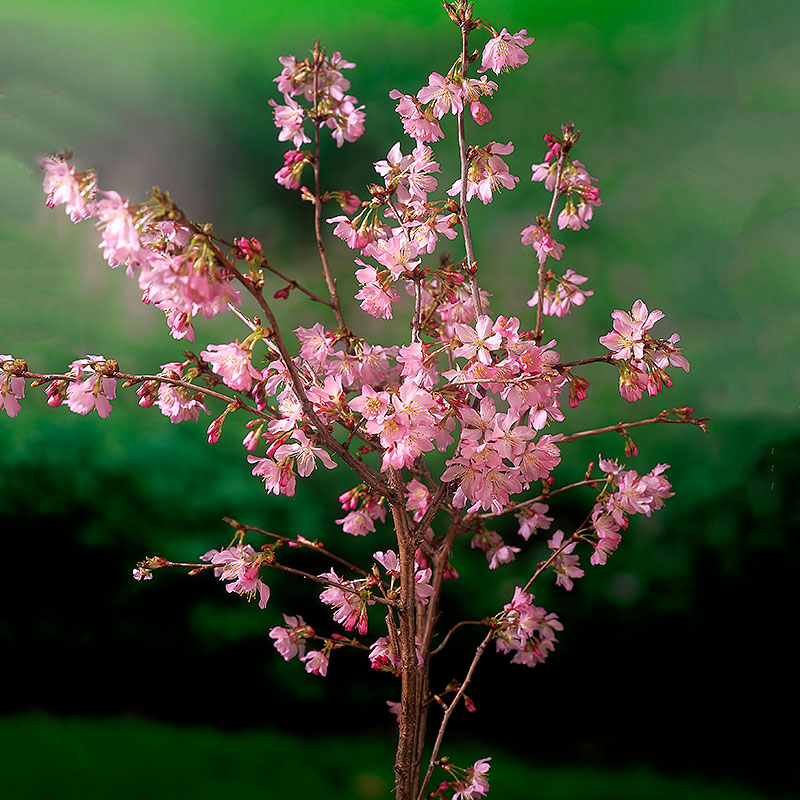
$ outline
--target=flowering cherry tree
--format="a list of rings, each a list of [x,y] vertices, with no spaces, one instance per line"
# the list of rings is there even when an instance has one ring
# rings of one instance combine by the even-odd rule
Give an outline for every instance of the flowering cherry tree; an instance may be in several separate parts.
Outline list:
[[[550,202],[521,232],[521,246],[532,246],[536,281],[526,307],[495,314],[478,265],[470,228],[470,200],[486,205],[501,191],[521,189],[511,161],[513,142],[468,143],[467,124],[480,142],[492,116],[489,105],[502,75],[527,64],[534,39],[525,29],[513,34],[473,15],[472,3],[457,0],[444,6],[461,35],[456,58],[414,93],[391,91],[405,136],[373,164],[379,179],[363,201],[348,189],[322,189],[320,140],[327,129],[339,148],[363,135],[366,111],[349,89],[352,63],[316,44],[308,58],[284,56],[276,83],[281,100],[270,99],[279,140],[291,144],[274,179],[313,207],[313,226],[327,292],[323,297],[274,267],[257,238],[227,238],[188,218],[167,192],[155,188],[147,201],[134,205],[115,191],[100,189],[94,171],[77,169],[69,152],[41,158],[48,207],[63,206],[73,222],[95,219],[104,260],[137,282],[144,302],[163,311],[172,338],[195,342],[197,318],[233,312],[243,324],[241,340],[210,344],[147,375],[128,374],[113,358],[93,354],[77,358],[65,373],[34,373],[23,358],[0,354],[0,400],[9,418],[19,414],[27,386],[44,386],[48,404],[108,418],[119,387],[135,389],[141,407],[155,406],[174,423],[214,416],[207,429],[209,443],[218,442],[228,417],[238,418],[250,471],[274,494],[294,495],[297,481],[320,469],[350,469],[355,485],[341,496],[325,541],[270,531],[228,518],[233,538],[186,564],[151,555],[133,569],[139,581],[166,567],[213,573],[228,591],[255,600],[262,609],[270,602],[269,570],[282,570],[312,581],[332,615],[330,632],[317,631],[292,609],[269,634],[282,658],[299,660],[307,673],[324,678],[336,651],[347,646],[364,652],[365,666],[397,676],[399,686],[388,707],[397,716],[396,795],[400,800],[429,797],[463,800],[485,796],[489,789],[490,755],[462,768],[441,753],[445,731],[458,704],[474,709],[467,692],[479,661],[491,644],[517,664],[536,667],[554,648],[563,625],[556,614],[536,605],[532,584],[548,573],[568,592],[589,566],[603,565],[620,545],[632,514],[652,515],[672,494],[664,463],[643,474],[603,455],[589,465],[578,483],[558,483],[557,468],[575,439],[613,431],[624,436],[626,457],[637,453],[629,430],[649,424],[706,424],[688,407],[666,409],[654,417],[572,432],[564,415],[588,397],[585,366],[617,366],[621,396],[631,402],[671,386],[670,368],[690,369],[675,333],[659,339],[653,331],[664,315],[637,299],[630,311],[613,310],[612,330],[598,337],[600,353],[567,361],[545,333],[544,318],[567,316],[593,296],[586,277],[559,266],[567,258],[559,231],[587,229],[601,203],[597,181],[572,154],[581,134],[571,122],[545,137],[543,161],[531,164],[531,177],[552,195]],[[502,569],[525,548],[540,547],[539,565],[506,603],[481,621],[466,620],[443,632],[437,626],[445,585],[459,578],[450,556],[465,545],[485,553],[487,570]],[[353,251],[359,307],[375,318],[409,320],[406,340],[389,347],[371,343],[357,334],[358,321],[346,321],[325,243],[324,224]],[[468,623],[485,628],[469,664],[457,666],[447,686],[431,686],[430,663]],[[324,317],[311,327],[289,330],[278,321],[275,304],[296,291],[318,306]],[[572,530],[554,527],[549,498],[576,489],[591,493],[582,523]],[[335,552],[340,534],[374,537],[367,562],[355,565]],[[449,136],[458,148],[461,172],[445,182],[433,148]],[[299,568],[294,552],[305,548],[328,560],[329,570],[316,575]],[[512,514],[520,537],[507,542],[492,526]],[[469,49],[475,35],[485,37],[481,52]],[[329,203],[339,204],[340,214],[323,211]]]

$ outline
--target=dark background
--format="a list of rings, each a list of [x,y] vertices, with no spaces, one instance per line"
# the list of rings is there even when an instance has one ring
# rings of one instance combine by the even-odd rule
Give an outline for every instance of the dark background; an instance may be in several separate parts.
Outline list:
[[[591,401],[568,416],[564,431],[648,416],[666,406],[689,405],[713,417],[710,435],[673,425],[641,430],[636,470],[667,461],[676,496],[652,520],[636,519],[608,567],[591,569],[570,595],[540,584],[536,598],[566,624],[555,654],[533,673],[492,654],[481,665],[473,692],[479,713],[457,719],[453,734],[473,739],[466,761],[503,748],[544,770],[555,765],[629,771],[638,765],[707,782],[734,781],[772,795],[797,788],[796,763],[781,723],[797,711],[792,650],[798,521],[798,273],[797,108],[796,3],[582,2],[536,9],[524,2],[499,2],[476,7],[493,25],[535,34],[528,67],[499,78],[491,125],[472,134],[477,141],[513,141],[517,149],[507,160],[520,186],[473,212],[479,261],[494,312],[525,317],[533,284],[531,255],[519,246],[519,231],[547,208],[543,189],[527,180],[529,164],[542,158],[541,136],[571,118],[584,133],[575,154],[598,177],[605,202],[588,232],[563,234],[566,266],[589,276],[596,295],[572,316],[549,326],[565,358],[594,355],[614,308],[628,308],[639,297],[668,315],[656,331],[680,333],[693,370],[657,398],[632,405],[619,399],[611,370],[592,369]],[[160,313],[141,305],[136,287],[101,261],[96,231],[45,208],[35,159],[40,153],[72,146],[80,166],[96,168],[101,185],[140,201],[152,184],[164,186],[197,220],[213,220],[220,234],[258,236],[274,264],[320,287],[307,206],[273,182],[283,151],[267,105],[280,54],[305,53],[314,37],[358,63],[350,90],[367,104],[367,133],[356,144],[323,150],[328,185],[358,192],[375,177],[371,167],[403,133],[386,93],[393,87],[411,93],[452,64],[455,31],[437,4],[309,3],[301,16],[275,3],[96,4],[35,2],[4,11],[0,57],[0,271],[0,352],[26,358],[34,371],[58,371],[85,353],[103,353],[134,373],[177,358],[183,345],[168,339]],[[98,718],[112,741],[117,719],[142,718],[184,726],[170,730],[177,748],[188,725],[323,734],[345,719],[353,737],[394,735],[382,702],[398,693],[392,678],[364,673],[363,659],[336,652],[325,682],[278,658],[266,633],[286,611],[329,631],[329,618],[308,587],[275,576],[266,612],[226,595],[212,578],[162,574],[146,585],[132,582],[130,569],[144,554],[189,560],[228,541],[223,514],[275,530],[323,538],[358,557],[389,546],[386,531],[355,541],[334,527],[337,494],[351,486],[343,470],[303,482],[293,500],[266,495],[242,458],[240,422],[232,418],[212,455],[200,426],[176,426],[123,393],[107,422],[50,409],[30,387],[18,419],[0,418],[0,513],[7,540],[0,638],[11,678],[1,699],[10,740],[32,712]],[[517,563],[489,574],[481,554],[462,548],[447,615],[481,617],[500,607],[540,555],[529,547]],[[623,456],[619,436],[572,444],[556,480],[572,480],[595,455]],[[243,335],[235,319],[199,323],[196,350]],[[354,294],[350,251],[330,237],[330,251],[345,297]],[[315,310],[294,296],[281,307],[287,328],[316,322]],[[397,336],[352,307],[351,326],[386,345]],[[592,496],[577,496],[557,506],[561,528],[583,517]],[[446,188],[456,169],[451,137],[436,147]],[[450,666],[463,664],[476,641],[465,631],[454,643]],[[458,665],[440,673],[444,682],[464,670]],[[297,557],[308,570],[328,566]]]

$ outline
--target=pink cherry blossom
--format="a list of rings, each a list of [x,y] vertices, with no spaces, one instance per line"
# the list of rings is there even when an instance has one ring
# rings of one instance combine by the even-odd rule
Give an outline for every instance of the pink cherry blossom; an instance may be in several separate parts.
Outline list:
[[[584,304],[586,298],[594,294],[593,290],[584,290],[579,287],[589,279],[585,276],[579,275],[569,268],[562,277],[555,276],[556,285],[555,290],[551,289],[548,282],[543,295],[543,314],[562,317],[571,312],[573,306],[580,306]],[[538,304],[538,292],[535,292],[527,304],[534,307]]]
[[[579,578],[584,576],[584,572],[579,565],[579,556],[573,553],[578,542],[573,541],[564,548],[564,531],[558,530],[548,542],[548,548],[558,553],[551,565],[557,576],[555,583],[569,591],[574,587],[572,578]]]
[[[221,377],[226,386],[237,391],[247,391],[252,387],[254,379],[259,379],[262,374],[251,365],[251,351],[245,348],[237,341],[227,344],[217,345],[213,344],[209,345],[207,350],[202,351],[200,355],[209,363],[213,372]]]
[[[321,448],[314,445],[302,430],[298,429],[293,432],[292,437],[295,443],[291,444],[284,444],[275,451],[275,458],[279,461],[292,457],[295,459],[298,473],[301,477],[308,477],[316,467],[316,460],[319,459],[329,470],[336,467],[335,463],[327,452]]]
[[[275,126],[280,128],[279,141],[291,140],[295,148],[305,143],[310,143],[311,139],[307,136],[303,128],[305,117],[305,110],[291,97],[285,96],[286,105],[280,105],[271,99],[267,102],[274,108],[274,118]]]
[[[294,617],[284,614],[283,618],[287,627],[276,626],[271,629],[269,633],[270,638],[274,639],[274,645],[283,658],[288,661],[296,656],[303,657],[305,652],[305,642],[311,630],[301,616]]]
[[[307,673],[325,677],[327,674],[329,659],[323,652],[312,650],[299,659],[305,663],[305,669]]]
[[[554,518],[546,516],[550,506],[543,503],[532,503],[519,511],[516,515],[519,525],[519,533],[526,541],[538,530],[548,530]]]
[[[478,798],[484,797],[488,794],[490,787],[487,777],[490,767],[491,756],[479,760],[474,763],[473,767],[468,770],[466,780],[456,782],[454,788],[458,788],[451,800],[474,800]]]
[[[71,363],[70,373],[79,380],[70,381],[66,391],[67,404],[71,411],[83,415],[94,409],[102,419],[108,417],[112,409],[109,400],[115,399],[116,393],[116,380],[105,374],[105,366],[111,363],[102,356],[88,356]]]
[[[72,222],[76,223],[93,215],[96,186],[95,173],[89,172],[76,175],[74,166],[68,163],[68,157],[57,155],[53,155],[40,158],[38,164],[44,171],[43,190],[48,194],[46,205],[50,208],[64,204],[65,210]]]
[[[305,151],[295,150],[289,150],[284,155],[284,165],[274,176],[276,181],[287,189],[299,189],[301,185],[302,172],[305,166],[311,162],[312,154]]]
[[[259,575],[262,559],[250,545],[236,545],[221,551],[213,550],[201,556],[201,560],[210,562],[215,566],[214,573],[220,580],[231,581],[226,586],[227,591],[245,596],[249,601],[257,594],[259,598],[259,607],[265,609],[270,593],[269,587],[260,580]]]
[[[21,407],[18,400],[24,398],[25,390],[25,379],[18,375],[14,375],[11,370],[13,369],[15,360],[11,355],[0,355],[0,403],[9,417],[16,417]]]
[[[464,325],[456,325],[456,333],[461,343],[453,352],[455,356],[475,359],[486,365],[491,364],[492,360],[491,352],[501,346],[502,336],[493,332],[493,324],[491,318],[485,314],[478,318],[475,328]]]
[[[482,148],[473,148],[471,160],[467,175],[467,202],[477,195],[484,205],[492,201],[494,193],[502,188],[513,189],[520,179],[510,174],[508,166],[500,156],[513,152],[514,146],[510,141],[505,145],[495,142],[491,142]],[[457,179],[447,194],[453,196],[459,195],[461,191],[462,179]]]
[[[526,64],[529,58],[527,53],[522,48],[528,46],[534,42],[534,37],[528,37],[526,28],[513,35],[509,34],[506,28],[503,28],[500,33],[490,39],[485,46],[482,54],[481,65],[478,71],[485,72],[490,69],[497,74]]]
[[[335,520],[337,524],[342,525],[343,531],[355,536],[364,536],[368,533],[375,531],[375,526],[372,517],[366,512],[362,510],[352,510],[343,518]]]
[[[558,260],[562,257],[564,246],[558,243],[539,224],[533,224],[522,230],[521,235],[522,245],[532,245],[537,255],[540,265],[544,264],[548,256]]]
[[[142,246],[132,213],[127,200],[123,200],[117,192],[113,191],[100,192],[105,196],[96,203],[95,211],[99,222],[103,228],[101,247],[103,251],[103,256],[111,267],[115,268],[122,264],[127,264],[127,275],[131,277],[136,266],[148,266],[152,252]]]
[[[203,395],[199,392],[193,392],[183,387],[174,386],[167,383],[159,383],[156,404],[164,415],[169,417],[172,423],[178,423],[184,421],[196,421],[199,417],[201,412],[210,413],[203,403]],[[162,374],[179,380],[184,365],[177,363],[162,364]]]
[[[461,111],[463,107],[463,94],[461,86],[435,72],[429,76],[429,84],[417,93],[418,100],[424,104],[431,102],[434,116],[439,119],[449,112],[455,114]]]

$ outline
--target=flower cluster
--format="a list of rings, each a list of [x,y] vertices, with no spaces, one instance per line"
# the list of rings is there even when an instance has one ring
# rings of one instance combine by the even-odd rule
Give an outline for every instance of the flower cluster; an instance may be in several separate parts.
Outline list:
[[[659,464],[645,475],[641,476],[634,470],[624,470],[616,461],[599,458],[599,466],[606,473],[608,486],[598,499],[592,511],[591,524],[596,537],[591,563],[597,565],[605,564],[609,555],[616,550],[621,540],[620,531],[628,528],[628,516],[632,514],[643,514],[649,518],[652,512],[661,508],[665,499],[672,496],[671,485],[664,473],[670,466],[666,464]]]
[[[351,83],[343,75],[342,70],[355,68],[355,63],[344,60],[340,52],[334,52],[330,57],[317,46],[310,58],[299,60],[292,55],[278,58],[283,67],[279,76],[274,79],[284,99],[284,104],[268,101],[274,109],[275,126],[280,129],[279,141],[292,141],[296,149],[302,144],[311,142],[305,131],[304,124],[309,118],[317,125],[323,124],[329,128],[337,146],[341,147],[345,141],[354,142],[364,133],[364,106],[359,106],[356,98],[346,93]],[[299,188],[299,181],[290,178],[287,172],[275,178],[288,188]],[[284,169],[305,160],[297,158],[297,151],[288,151]],[[303,106],[296,98],[302,98],[312,105],[310,109]],[[296,182],[296,186],[287,185]]]
[[[74,223],[94,216],[102,233],[101,247],[104,257],[112,268],[124,265],[129,278],[138,277],[143,302],[151,303],[164,312],[173,338],[195,341],[192,319],[200,313],[208,319],[241,302],[240,292],[230,285],[231,275],[219,266],[205,233],[166,219],[169,198],[155,192],[152,204],[132,205],[115,191],[96,190],[96,180],[92,172],[76,173],[64,154],[40,159],[40,165],[45,172],[44,184],[49,206],[63,204]]]
[[[640,298],[634,304],[630,315],[619,309],[612,312],[613,330],[599,339],[601,344],[613,352],[611,356],[617,363],[620,375],[619,381],[620,393],[625,399],[632,401],[640,399],[645,390],[653,397],[665,386],[672,387],[672,382],[665,369],[671,365],[689,371],[689,363],[676,346],[681,337],[675,332],[667,340],[653,339],[648,332],[665,315],[657,309],[651,312]]]
[[[260,608],[265,609],[270,595],[270,589],[259,577],[260,569],[264,559],[263,554],[256,553],[252,546],[239,544],[222,550],[211,550],[201,556],[201,560],[213,564],[215,576],[224,581],[230,581],[225,587],[227,591],[244,596],[249,600],[258,595],[258,604]]]
[[[532,667],[544,661],[557,642],[554,631],[563,631],[563,626],[555,613],[548,613],[544,609],[533,604],[534,596],[523,591],[520,587],[516,587],[513,599],[498,616],[498,624],[494,634],[497,650],[506,653],[514,653],[511,663],[517,663]]]
[[[471,768],[465,770],[452,764],[446,759],[442,759],[440,766],[453,776],[453,780],[444,781],[431,793],[430,797],[444,799],[449,792],[455,791],[448,800],[473,800],[486,796],[490,787],[487,776],[490,769],[491,756],[476,761]]]

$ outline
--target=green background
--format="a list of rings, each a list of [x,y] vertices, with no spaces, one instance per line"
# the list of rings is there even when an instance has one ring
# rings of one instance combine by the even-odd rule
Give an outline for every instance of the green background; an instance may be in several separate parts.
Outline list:
[[[667,461],[676,494],[653,520],[635,520],[622,548],[605,569],[593,569],[569,596],[542,585],[536,596],[566,623],[558,651],[533,674],[490,658],[475,686],[479,714],[458,720],[466,761],[504,749],[515,754],[541,791],[509,787],[507,797],[587,797],[600,778],[572,782],[563,793],[543,779],[559,765],[601,770],[629,781],[637,765],[704,784],[737,781],[765,792],[790,791],[797,779],[788,744],[771,721],[775,708],[790,715],[794,697],[789,650],[797,569],[798,387],[800,206],[796,178],[799,5],[792,2],[636,2],[484,3],[476,8],[491,24],[536,35],[528,66],[499,78],[491,125],[469,132],[474,142],[513,140],[516,150],[507,160],[520,185],[472,213],[482,284],[493,293],[492,311],[526,319],[535,268],[518,235],[547,205],[543,188],[528,181],[529,165],[543,158],[542,134],[573,118],[584,133],[575,154],[599,180],[605,203],[587,232],[561,234],[567,249],[562,264],[588,276],[596,295],[570,317],[548,326],[565,359],[594,355],[614,308],[628,309],[638,297],[666,314],[656,333],[679,332],[693,369],[657,398],[630,405],[619,399],[611,369],[586,370],[592,398],[568,416],[564,431],[649,416],[664,407],[690,405],[713,418],[710,435],[672,425],[641,431],[636,469]],[[366,682],[360,660],[341,656],[326,685],[278,659],[265,633],[282,612],[312,615],[322,631],[330,624],[307,589],[276,578],[268,611],[233,601],[212,582],[165,574],[146,586],[132,583],[129,568],[144,554],[189,559],[225,541],[221,515],[335,541],[336,493],[350,487],[342,470],[300,485],[295,501],[266,496],[242,459],[240,421],[231,419],[212,459],[200,426],[176,426],[122,395],[107,422],[49,409],[31,388],[17,420],[0,419],[0,512],[12,562],[3,583],[2,639],[18,689],[3,696],[5,751],[23,773],[24,755],[51,760],[63,792],[90,792],[80,757],[64,768],[64,741],[82,742],[84,756],[115,775],[129,769],[113,757],[165,736],[161,750],[193,753],[186,780],[202,786],[203,746],[223,761],[227,746],[273,752],[351,720],[353,742],[374,734],[391,743],[391,723],[374,710],[397,690],[385,675]],[[356,63],[351,90],[367,107],[367,132],[356,144],[322,149],[327,186],[359,192],[376,177],[370,165],[404,136],[388,90],[415,91],[456,56],[455,31],[437,3],[310,2],[297,9],[279,3],[117,3],[34,2],[2,8],[0,35],[0,352],[26,358],[34,371],[57,371],[87,352],[116,358],[127,372],[145,372],[180,355],[158,312],[141,304],[136,286],[103,263],[93,228],[46,209],[36,159],[41,152],[73,148],[80,168],[95,167],[101,185],[140,201],[153,184],[168,188],[188,213],[226,236],[258,236],[273,263],[322,291],[306,205],[273,181],[283,156],[268,106],[280,54],[305,54],[315,37]],[[462,552],[449,612],[483,616],[500,606],[538,553],[489,575],[479,555]],[[556,479],[578,476],[597,452],[621,457],[621,440],[611,436],[577,445]],[[407,335],[407,321],[381,326],[351,304],[349,323],[359,333],[386,344]],[[197,349],[243,334],[234,319],[198,323]],[[274,729],[293,733],[255,746],[187,724],[228,729]],[[330,236],[329,249],[345,297],[355,293],[351,252]],[[316,310],[294,295],[282,307],[287,328],[314,324]],[[337,778],[346,797],[376,797],[352,767]],[[435,147],[445,189],[456,171],[451,135]],[[377,536],[340,544],[358,555],[389,546]],[[592,502],[587,496],[560,507],[564,528]],[[608,797],[656,797],[652,788],[609,789]],[[371,770],[386,781],[385,754],[374,754]],[[184,727],[140,728],[137,716]],[[335,755],[335,742],[314,746]]]

